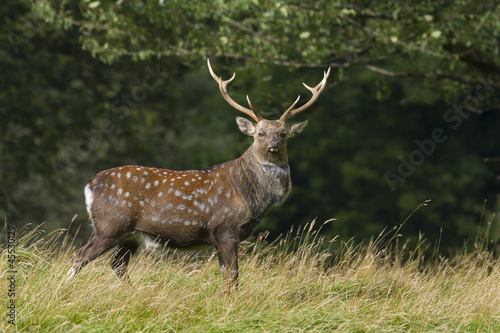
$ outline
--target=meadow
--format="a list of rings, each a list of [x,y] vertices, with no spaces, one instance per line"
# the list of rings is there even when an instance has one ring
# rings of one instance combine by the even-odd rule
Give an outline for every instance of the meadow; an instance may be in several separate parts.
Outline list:
[[[338,331],[361,332],[500,332],[500,260],[486,248],[487,239],[479,236],[471,247],[446,256],[438,255],[438,251],[426,258],[424,248],[438,246],[427,244],[422,236],[411,249],[400,233],[400,228],[383,232],[369,242],[342,242],[320,236],[321,227],[312,223],[304,228],[290,232],[274,242],[268,242],[264,233],[240,244],[240,292],[228,296],[223,293],[217,255],[214,251],[184,252],[169,250],[155,251],[145,250],[133,259],[129,268],[131,284],[121,283],[109,267],[110,254],[106,254],[85,267],[72,281],[66,279],[75,245],[64,229],[46,235],[38,229],[17,231],[15,242],[15,261],[9,261],[7,246],[1,252],[2,282],[0,286],[2,316],[0,331],[41,332],[324,332]],[[9,324],[8,307],[12,298],[15,302],[15,322]],[[15,269],[15,297],[9,297],[9,279]]]

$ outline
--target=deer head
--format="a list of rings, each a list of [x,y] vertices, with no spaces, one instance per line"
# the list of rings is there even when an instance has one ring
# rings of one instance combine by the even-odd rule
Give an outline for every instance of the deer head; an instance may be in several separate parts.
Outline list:
[[[207,64],[211,75],[218,84],[223,97],[232,107],[254,119],[257,123],[253,123],[247,119],[242,117],[236,117],[236,121],[241,132],[254,138],[254,142],[251,148],[259,162],[264,163],[288,163],[287,155],[286,140],[299,134],[307,126],[308,121],[289,124],[286,123],[289,119],[310,107],[317,99],[325,87],[327,79],[330,73],[330,67],[324,74],[323,80],[316,87],[310,87],[303,83],[303,84],[312,94],[311,99],[299,108],[294,108],[300,99],[300,95],[295,101],[283,114],[278,120],[265,120],[254,107],[251,102],[248,95],[246,96],[250,109],[243,106],[234,101],[229,95],[227,91],[227,85],[235,79],[235,72],[230,79],[224,81],[216,75],[211,66],[209,59],[207,59]]]

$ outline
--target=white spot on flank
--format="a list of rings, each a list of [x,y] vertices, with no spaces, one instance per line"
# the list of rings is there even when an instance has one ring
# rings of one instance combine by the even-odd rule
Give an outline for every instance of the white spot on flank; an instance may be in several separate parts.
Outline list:
[[[175,196],[182,196],[183,194],[180,190],[176,190],[175,192]]]
[[[131,176],[131,172],[127,172],[126,175],[126,176],[128,180]]]
[[[150,189],[151,188],[151,184],[149,183],[146,184],[146,189]]]
[[[157,179],[154,183],[155,186],[158,186],[159,185],[159,181]]]
[[[146,171],[143,172],[144,175],[148,175],[148,172]]]
[[[111,176],[115,176],[115,172],[113,172],[112,171]]]
[[[117,186],[115,184],[112,184],[111,189],[113,189]]]
[[[139,181],[138,180],[138,177],[137,176],[133,176],[132,180],[135,182]]]
[[[186,209],[186,205],[182,204],[177,206],[177,210],[182,210]]]
[[[118,195],[121,195],[123,193],[123,189],[121,188],[119,188],[117,192]]]
[[[121,177],[121,173],[118,173],[117,176],[119,179]]]
[[[140,201],[140,204],[143,208],[144,206],[144,201]]]
[[[158,195],[158,197],[162,197],[163,196],[163,192],[160,192]]]
[[[231,195],[231,191],[227,191],[226,193],[226,197],[229,198]]]
[[[163,179],[162,183],[166,183],[167,181],[167,179]]]
[[[189,181],[185,181],[184,184],[184,185],[188,186],[190,184]]]
[[[142,169],[139,167],[135,169],[138,171],[140,171]]]
[[[145,183],[146,179],[143,177],[141,177],[141,183]]]
[[[130,193],[129,192],[125,192],[124,196],[127,197],[129,197]]]

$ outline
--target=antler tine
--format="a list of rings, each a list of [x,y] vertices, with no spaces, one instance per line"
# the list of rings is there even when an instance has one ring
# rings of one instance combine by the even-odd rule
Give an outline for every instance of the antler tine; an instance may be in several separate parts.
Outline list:
[[[214,80],[218,82],[221,93],[226,102],[234,108],[239,111],[251,117],[257,122],[263,120],[262,116],[255,110],[250,101],[247,94],[247,100],[251,109],[244,107],[236,102],[231,98],[227,92],[227,86],[235,77],[235,72],[230,79],[223,81],[222,78],[217,76],[214,72],[211,66],[209,59],[207,57],[207,63],[209,71]]]
[[[314,87],[310,87],[304,83],[303,84],[313,95],[309,101],[302,106],[296,109],[294,107],[298,101],[300,97],[290,106],[280,118],[280,120],[285,122],[297,114],[309,108],[317,99],[323,90],[326,85],[326,81],[329,76],[330,72],[330,67],[325,73],[324,71],[324,76],[322,80],[318,85]]]

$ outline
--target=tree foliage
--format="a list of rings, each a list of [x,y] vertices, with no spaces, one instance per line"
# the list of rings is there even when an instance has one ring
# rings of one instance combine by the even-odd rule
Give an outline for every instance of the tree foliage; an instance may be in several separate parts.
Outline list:
[[[399,77],[412,77],[424,79],[434,88],[438,89],[448,98],[454,98],[489,78],[496,82],[500,81],[500,58],[498,54],[498,39],[500,35],[500,5],[495,1],[478,2],[473,0],[392,2],[382,1],[337,1],[321,0],[312,2],[288,1],[188,1],[119,1],[113,2],[81,1],[77,9],[64,1],[55,6],[51,0],[37,2],[33,7],[41,18],[67,28],[74,26],[78,27],[81,43],[84,49],[108,63],[127,57],[143,60],[175,56],[190,64],[197,63],[200,59],[211,55],[245,61],[249,67],[258,64],[274,64],[293,68],[314,67],[337,67],[339,80],[351,75],[352,71],[361,68],[370,70],[386,76]],[[488,109],[499,104],[496,98],[482,108]]]

